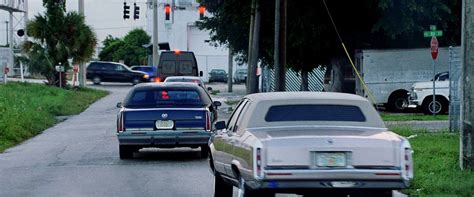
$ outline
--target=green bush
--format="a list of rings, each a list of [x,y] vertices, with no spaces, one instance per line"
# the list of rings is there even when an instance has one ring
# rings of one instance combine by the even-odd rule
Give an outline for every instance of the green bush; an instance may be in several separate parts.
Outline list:
[[[0,152],[38,134],[42,131],[52,126],[56,123],[55,116],[70,115],[77,114],[83,111],[92,103],[106,95],[107,92],[89,89],[73,90],[67,90],[38,84],[18,83],[10,83],[6,85],[0,85]]]

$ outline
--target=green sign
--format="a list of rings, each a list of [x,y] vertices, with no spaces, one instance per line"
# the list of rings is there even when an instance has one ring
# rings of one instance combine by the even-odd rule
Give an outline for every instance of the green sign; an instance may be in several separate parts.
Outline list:
[[[424,37],[439,37],[443,36],[443,32],[441,30],[437,30],[437,29],[436,25],[430,25],[430,31],[424,31],[423,34],[424,32]]]
[[[431,37],[436,36],[434,37],[439,37],[443,36],[443,32],[439,30],[437,31],[424,31],[424,37]]]

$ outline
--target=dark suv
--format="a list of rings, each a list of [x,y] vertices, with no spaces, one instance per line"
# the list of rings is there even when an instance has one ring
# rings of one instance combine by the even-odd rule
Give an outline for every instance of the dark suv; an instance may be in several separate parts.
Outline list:
[[[134,71],[130,69],[130,68],[123,64],[111,62],[91,62],[87,68],[87,79],[92,80],[95,85],[99,85],[102,82],[129,82],[135,85],[142,82],[149,82],[149,76],[147,73],[139,71]]]

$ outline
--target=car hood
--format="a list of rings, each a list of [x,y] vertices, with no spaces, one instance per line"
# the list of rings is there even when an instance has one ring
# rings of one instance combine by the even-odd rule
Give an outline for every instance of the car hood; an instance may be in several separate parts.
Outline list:
[[[433,87],[433,82],[431,81],[428,81],[424,82],[418,82],[413,84],[412,86],[413,88],[422,89],[432,89]],[[434,84],[438,87],[445,87],[449,86],[449,81],[438,81]]]

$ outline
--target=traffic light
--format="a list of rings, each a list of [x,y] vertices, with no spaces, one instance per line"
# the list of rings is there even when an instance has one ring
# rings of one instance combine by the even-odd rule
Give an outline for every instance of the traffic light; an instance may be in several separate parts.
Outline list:
[[[134,18],[133,16],[134,20],[140,19],[139,18],[140,7],[135,4],[137,3],[134,3]]]
[[[198,9],[199,13],[199,17],[201,21],[204,17],[205,11],[206,11],[206,7],[202,5],[200,5]]]
[[[170,20],[171,6],[168,4],[166,4],[164,8],[165,16],[165,20]]]
[[[130,7],[131,6],[128,6],[126,2],[124,2],[123,11],[123,19],[125,20],[130,18],[130,9],[129,11]]]

